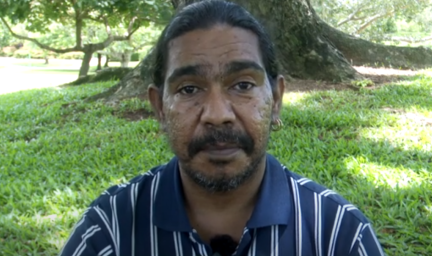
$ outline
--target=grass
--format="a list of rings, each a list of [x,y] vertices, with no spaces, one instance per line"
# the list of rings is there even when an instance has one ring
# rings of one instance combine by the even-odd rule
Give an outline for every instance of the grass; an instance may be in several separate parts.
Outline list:
[[[148,103],[135,100],[124,101],[117,109],[98,103],[83,103],[83,99],[113,85],[109,82],[60,89],[48,88],[11,93],[0,96],[0,200],[0,255],[56,255],[84,210],[102,191],[112,185],[124,182],[154,166],[168,161],[172,156],[155,120],[148,119],[132,122],[112,114],[145,108],[149,109]],[[388,255],[432,255],[432,154],[432,76],[420,75],[407,82],[402,82],[372,90],[363,87],[356,91],[332,91],[305,93],[289,93],[285,95],[282,118],[286,128],[272,135],[268,150],[292,170],[337,191],[360,208],[371,221]]]

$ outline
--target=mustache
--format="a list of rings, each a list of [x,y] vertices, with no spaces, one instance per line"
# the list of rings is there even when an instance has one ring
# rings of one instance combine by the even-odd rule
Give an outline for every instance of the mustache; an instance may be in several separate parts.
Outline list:
[[[251,136],[250,136],[245,132],[237,131],[230,129],[225,129],[219,130],[214,129],[204,135],[197,138],[192,139],[188,146],[188,154],[191,159],[193,157],[207,146],[213,146],[219,143],[233,144],[244,150],[247,155],[249,155],[253,152],[254,146],[254,142]]]

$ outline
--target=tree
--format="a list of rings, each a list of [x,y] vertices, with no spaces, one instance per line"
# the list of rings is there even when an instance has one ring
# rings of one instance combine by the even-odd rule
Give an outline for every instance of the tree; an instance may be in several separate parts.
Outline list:
[[[87,75],[92,55],[96,52],[104,49],[109,46],[112,42],[127,40],[144,24],[151,22],[163,22],[170,14],[170,9],[167,2],[162,0],[156,2],[153,0],[110,1],[88,0],[30,0],[26,1],[2,1],[0,4],[0,19],[12,35],[17,38],[31,41],[43,49],[57,53],[79,52],[83,52],[84,56],[79,73],[79,77]],[[28,31],[49,34],[49,26],[53,24],[60,24],[65,27],[70,26],[74,27],[73,43],[67,47],[60,48],[44,43],[37,38],[22,35],[15,33],[6,18],[10,20],[12,24],[21,23],[26,23]],[[85,28],[93,28],[96,26],[105,28],[106,35],[103,40],[96,38],[90,34],[85,35]],[[117,27],[123,25],[125,26],[126,34],[114,34],[112,28]]]
[[[11,43],[11,37],[7,31],[5,26],[4,25],[0,24],[0,50],[4,47],[9,46]]]
[[[5,25],[0,22],[0,56],[4,55],[7,56],[7,54],[3,52],[3,48],[12,46],[12,45],[20,43],[18,39],[13,37],[8,31]]]
[[[398,21],[398,30],[396,35],[387,35],[386,39],[397,43],[402,42],[410,44],[420,44],[429,43],[429,46],[432,39],[432,15],[431,17],[432,9],[432,0],[430,6],[426,8],[412,16],[410,16]]]
[[[97,52],[121,61],[121,67],[128,67],[132,54],[140,50],[144,47],[148,48],[152,46],[156,41],[161,31],[160,26],[155,26],[154,24],[150,24],[145,27],[141,27],[129,40],[125,41],[116,42],[111,45],[103,51]]]
[[[404,66],[409,63],[416,67],[432,66],[432,51],[424,48],[395,47],[386,46],[373,43],[346,34],[330,26],[318,17],[308,0],[234,0],[244,6],[260,19],[269,30],[275,42],[278,52],[280,63],[284,74],[299,78],[307,79],[340,81],[364,78],[350,65],[362,65],[366,63],[379,63],[384,65],[397,67]],[[150,81],[149,67],[154,54],[150,53],[132,72],[127,75],[117,84],[103,93],[90,98],[92,100],[103,98],[108,101],[116,101],[121,99],[145,94]],[[173,8],[178,8],[195,0],[172,0]],[[140,70],[143,70],[143,78],[140,77]]]
[[[407,0],[379,0],[381,1],[369,0],[343,1],[336,0],[310,0],[319,16],[330,25],[351,35],[359,36],[364,39],[373,40],[382,39],[389,31],[395,23],[395,19],[401,19],[413,17],[432,4],[430,0],[419,0],[415,1]]]

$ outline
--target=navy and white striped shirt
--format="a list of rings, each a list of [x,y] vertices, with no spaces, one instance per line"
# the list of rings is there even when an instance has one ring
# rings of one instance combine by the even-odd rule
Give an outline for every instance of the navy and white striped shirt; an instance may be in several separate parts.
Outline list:
[[[358,209],[336,193],[290,171],[282,165],[272,155],[267,155],[266,169],[256,206],[245,228],[240,242],[234,255],[249,256],[366,256],[379,256],[384,254],[369,221]],[[197,233],[190,225],[185,209],[181,183],[179,175],[177,158],[174,157],[169,163],[154,168],[143,175],[134,178],[129,183],[111,187],[91,204],[73,230],[60,255],[65,256],[130,256],[211,256],[213,252],[209,245],[202,242]]]

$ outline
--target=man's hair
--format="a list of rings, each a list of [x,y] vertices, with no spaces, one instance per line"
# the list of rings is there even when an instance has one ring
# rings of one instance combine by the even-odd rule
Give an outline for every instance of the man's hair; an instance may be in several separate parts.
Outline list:
[[[168,46],[170,41],[191,31],[199,29],[209,29],[217,25],[227,25],[244,29],[253,32],[258,38],[260,51],[265,70],[271,86],[275,87],[277,77],[279,73],[274,46],[268,34],[263,26],[246,10],[237,4],[221,0],[203,0],[186,6],[177,12],[163,31],[157,42],[155,49],[155,57],[152,67],[152,78],[154,85],[163,90],[167,66]],[[146,74],[143,69],[140,74]],[[142,69],[146,68],[144,64]]]

